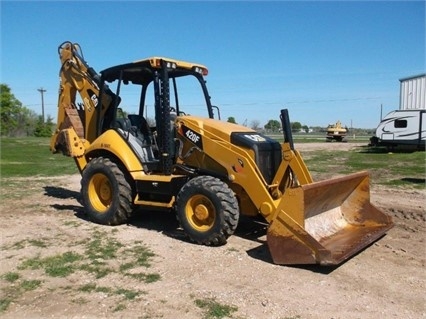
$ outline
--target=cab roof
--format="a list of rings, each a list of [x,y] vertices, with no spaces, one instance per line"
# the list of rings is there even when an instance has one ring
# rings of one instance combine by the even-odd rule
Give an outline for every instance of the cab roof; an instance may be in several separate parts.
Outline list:
[[[102,76],[106,81],[111,82],[120,79],[120,74],[123,81],[129,81],[140,84],[144,82],[146,78],[152,79],[153,71],[161,69],[163,60],[166,64],[166,66],[169,71],[169,76],[176,77],[192,73],[193,72],[198,73],[204,76],[208,75],[208,70],[206,66],[199,64],[163,57],[152,57],[141,60],[138,60],[133,62],[119,65],[108,68],[100,72]]]

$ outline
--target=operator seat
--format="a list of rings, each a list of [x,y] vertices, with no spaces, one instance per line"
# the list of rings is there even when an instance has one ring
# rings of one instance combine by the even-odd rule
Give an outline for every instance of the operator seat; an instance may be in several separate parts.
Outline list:
[[[122,131],[122,133],[125,138],[130,144],[133,150],[135,151],[142,163],[145,171],[149,171],[156,170],[158,165],[158,160],[154,153],[152,142],[152,137],[150,129],[146,120],[144,117],[136,114],[131,114],[127,116],[132,128],[126,132]]]
[[[115,121],[115,127],[121,129],[125,131],[129,131],[131,127],[131,122],[126,118],[117,118]]]
[[[132,128],[133,126],[136,130],[136,136],[142,140],[143,144],[150,145],[152,144],[152,135],[148,123],[144,117],[140,115],[136,114],[129,114],[128,117],[130,121]]]

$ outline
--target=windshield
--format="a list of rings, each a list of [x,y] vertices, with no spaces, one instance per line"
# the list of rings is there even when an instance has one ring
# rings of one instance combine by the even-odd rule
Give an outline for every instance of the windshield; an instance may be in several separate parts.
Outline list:
[[[139,114],[145,117],[149,122],[153,122],[155,118],[155,105],[156,101],[155,88],[155,81],[162,82],[158,71],[146,68],[134,68],[122,69],[121,76],[117,75],[109,85],[111,90],[120,96],[121,101],[118,107],[124,112],[125,116],[128,114]],[[192,115],[204,117],[211,117],[209,110],[211,110],[210,101],[204,79],[201,75],[189,70],[177,70],[173,69],[168,72],[169,95],[170,107],[180,115]],[[122,81],[115,81],[121,78]]]

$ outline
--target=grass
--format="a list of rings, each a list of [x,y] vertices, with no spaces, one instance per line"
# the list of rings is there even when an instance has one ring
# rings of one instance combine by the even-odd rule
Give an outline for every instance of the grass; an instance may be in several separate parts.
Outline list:
[[[87,293],[97,292],[104,293],[110,296],[115,295],[119,295],[123,297],[123,300],[133,300],[138,296],[144,292],[139,291],[126,289],[122,288],[116,288],[114,289],[110,287],[102,286],[98,286],[94,283],[89,283],[78,288],[78,292],[79,291]]]
[[[8,282],[12,283],[19,279],[20,278],[20,274],[15,272],[9,272],[5,274],[2,276],[2,280],[3,279]]]
[[[23,280],[21,284],[21,288],[25,291],[29,291],[34,290],[40,286],[42,282],[41,280]]]
[[[16,271],[10,271],[0,276],[0,279],[7,283],[1,287],[4,296],[0,300],[0,313],[6,311],[10,304],[21,297],[27,291],[34,290],[43,284],[42,280],[26,280],[20,271],[31,270],[40,270],[44,273],[38,276],[57,277],[64,278],[78,271],[91,275],[96,280],[113,273],[145,283],[151,283],[161,279],[160,274],[140,272],[141,268],[150,268],[155,254],[139,240],[126,247],[114,237],[115,231],[101,231],[96,229],[90,234],[90,238],[85,240],[78,239],[78,244],[72,245],[76,251],[69,251],[59,254],[41,257],[42,250],[48,247],[48,240],[44,238],[37,240],[21,240],[3,247],[2,250],[19,250],[29,246],[37,247],[36,256],[31,258],[23,259],[17,267]],[[128,289],[124,287],[112,287],[98,286],[94,282],[77,288],[77,291],[89,293],[104,293],[110,296],[116,295],[122,298],[121,303],[112,311],[116,312],[127,308],[122,301],[133,301],[144,292],[138,290]],[[76,290],[72,287],[63,287],[63,291]],[[117,259],[120,261],[117,266]]]
[[[47,257],[43,258],[37,257],[28,259],[23,262],[18,268],[19,270],[30,269],[34,270],[39,269],[43,269],[48,276],[55,277],[66,277],[74,272],[77,268],[75,263],[84,257],[73,252],[65,252],[65,253],[57,255]]]
[[[1,313],[7,310],[7,309],[13,300],[13,299],[7,297],[5,298],[0,298],[0,313]]]
[[[3,295],[0,299],[0,314],[6,311],[12,302],[17,299],[21,297],[25,292],[34,290],[38,288],[42,284],[42,280],[20,280],[21,276],[16,273],[7,273],[2,276],[2,279],[14,284],[13,285],[2,287]]]
[[[154,253],[152,252],[145,246],[140,242],[136,242],[137,245],[130,248],[126,248],[123,253],[127,255],[131,255],[136,256],[136,260],[134,260],[134,265],[137,266],[142,266],[148,268],[151,266],[150,260],[151,260],[154,255]],[[130,266],[130,265],[122,264],[124,265],[121,266],[125,268]],[[134,267],[129,267],[132,268]]]
[[[21,240],[9,245],[5,245],[1,246],[2,251],[9,250],[18,250],[23,249],[28,246],[28,245],[33,247],[44,248],[48,247],[49,243],[47,239],[43,238],[44,239],[37,239],[35,240],[31,239]]]
[[[388,153],[381,150],[371,150],[360,148],[348,151],[334,151],[330,150],[312,151],[306,151],[302,154],[305,162],[310,171],[319,175],[327,173],[331,173],[347,175],[347,174],[363,170],[369,171],[372,184],[378,184],[393,187],[407,187],[411,188],[424,189],[425,185],[425,152],[409,152]]]
[[[424,188],[425,162],[425,152],[401,153],[373,152],[363,149],[357,149],[345,152],[325,151],[304,152],[303,157],[310,171],[317,174],[332,172],[346,174],[361,170],[369,170],[374,175],[371,182],[393,187],[402,187],[407,186],[417,188]],[[52,176],[77,173],[77,169],[72,159],[61,154],[51,154],[49,148],[50,138],[1,138],[0,168],[2,177],[25,177],[37,175]],[[294,135],[296,143],[303,143],[316,142],[325,140],[316,136],[306,135]],[[20,185],[16,185],[19,191],[12,194],[2,194],[2,197],[15,195],[20,197],[26,193],[19,193]],[[349,143],[364,141],[367,137],[358,137],[354,140],[351,136]],[[13,180],[7,182],[14,184]]]
[[[92,238],[86,245],[86,249],[85,254],[89,259],[93,261],[98,260],[106,260],[116,258],[117,253],[118,249],[122,247],[122,244],[112,237],[108,237],[106,233],[95,231]]]
[[[2,177],[27,177],[36,175],[47,176],[52,176],[79,173],[72,159],[61,154],[52,154],[49,149],[50,142],[49,138],[6,138],[2,137],[0,140],[1,145],[0,160],[0,169]]]
[[[233,306],[226,305],[218,303],[214,298],[207,298],[205,299],[198,299],[194,300],[195,305],[200,308],[204,311],[204,319],[213,319],[230,318],[233,312],[237,311],[238,309],[237,307]]]

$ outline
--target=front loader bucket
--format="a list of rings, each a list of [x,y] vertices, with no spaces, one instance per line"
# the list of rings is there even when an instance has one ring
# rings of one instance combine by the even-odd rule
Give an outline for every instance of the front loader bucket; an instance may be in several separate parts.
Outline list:
[[[336,265],[341,263],[384,235],[393,225],[391,218],[379,210],[370,203],[369,176],[367,172],[360,172],[348,176],[300,186],[300,187],[287,190],[283,197],[276,216],[269,225],[267,236],[267,241],[273,261],[277,264],[309,264]]]

